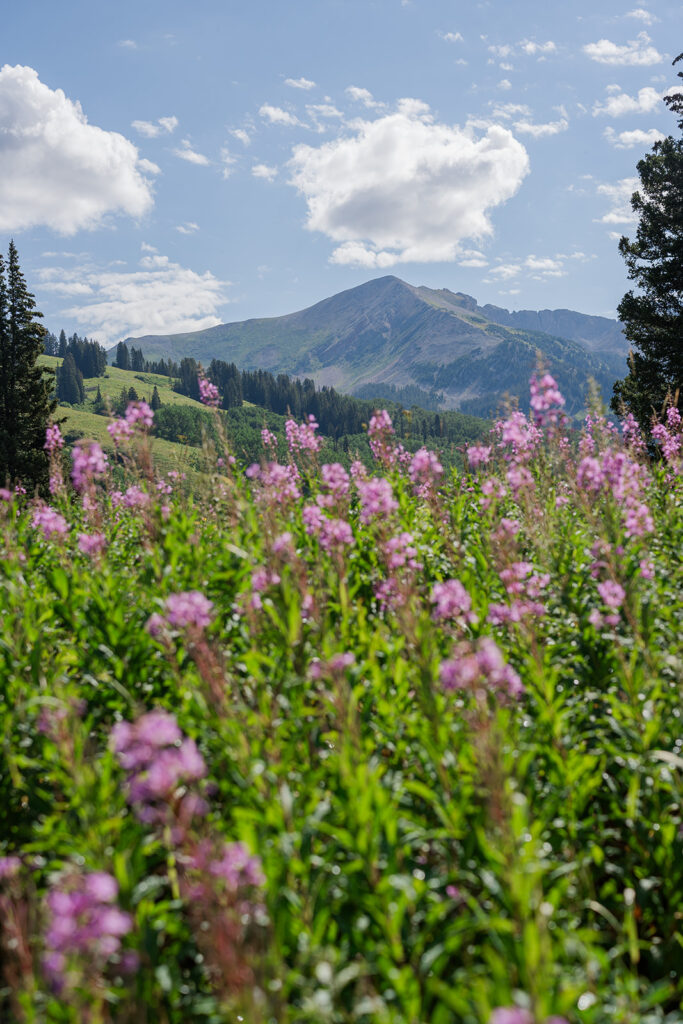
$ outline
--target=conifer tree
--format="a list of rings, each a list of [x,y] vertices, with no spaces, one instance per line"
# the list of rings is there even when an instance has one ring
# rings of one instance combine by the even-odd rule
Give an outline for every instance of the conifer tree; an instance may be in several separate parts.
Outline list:
[[[57,372],[57,398],[61,401],[76,404],[84,402],[84,392],[83,377],[75,362],[72,352],[68,352]]]
[[[632,196],[631,205],[638,218],[635,241],[622,236],[618,247],[627,264],[629,278],[637,283],[639,294],[629,291],[623,298],[618,308],[619,317],[624,324],[624,333],[633,346],[629,362],[630,371],[627,377],[615,384],[612,406],[617,413],[624,407],[633,413],[645,430],[649,428],[653,415],[659,413],[668,396],[683,408],[683,239],[683,136],[677,139],[670,136],[654,143],[652,150],[637,166],[641,187]],[[672,112],[679,116],[678,127],[683,133],[683,91],[664,96],[664,101]],[[672,63],[683,60],[683,52]]]
[[[47,330],[38,322],[42,315],[35,308],[34,296],[28,291],[19,263],[16,247],[12,240],[9,245],[7,269],[0,255],[0,483],[21,481],[27,490],[45,486],[48,473],[48,459],[44,450],[45,430],[57,403],[50,397],[54,386],[53,371],[37,366],[37,360],[43,349],[43,340]]]
[[[150,408],[154,411],[158,410],[162,404],[158,390],[155,384],[153,391],[150,402]]]
[[[124,370],[130,370],[131,367],[130,362],[130,353],[127,345],[123,342],[118,342],[115,362],[115,366]]]

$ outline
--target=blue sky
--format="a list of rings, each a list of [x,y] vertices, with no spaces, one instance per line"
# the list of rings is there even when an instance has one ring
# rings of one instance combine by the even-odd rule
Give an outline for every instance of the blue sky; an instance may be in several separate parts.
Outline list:
[[[412,283],[451,288],[509,308],[568,308],[611,316],[628,284],[616,240],[633,229],[628,202],[638,162],[657,138],[677,130],[660,97],[678,81],[670,62],[683,47],[683,11],[679,2],[575,0],[573,6],[537,0],[448,0],[193,1],[32,0],[4,11],[0,65],[0,245],[16,239],[23,268],[49,328],[90,335],[108,344],[128,335],[198,329],[221,322],[288,313],[373,277],[393,273]]]

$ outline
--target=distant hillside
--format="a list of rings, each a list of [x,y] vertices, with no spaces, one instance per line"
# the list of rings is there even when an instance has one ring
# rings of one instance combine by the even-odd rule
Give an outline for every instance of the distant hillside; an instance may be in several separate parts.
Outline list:
[[[549,370],[555,374],[567,398],[569,411],[576,412],[583,407],[590,377],[594,378],[608,399],[613,381],[625,373],[627,345],[617,322],[564,310],[514,313],[492,306],[480,307],[472,297],[465,294],[414,286],[388,275],[340,293],[303,310],[285,316],[226,324],[197,332],[165,336],[145,336],[128,340],[142,348],[146,359],[195,357],[206,365],[212,358],[233,362],[242,368],[261,369],[312,378],[318,383],[369,397],[372,384],[383,385],[378,395],[387,393],[387,387],[416,388],[429,395],[443,394],[443,406],[485,416],[494,413],[506,395],[523,398],[528,392],[528,380],[540,354]]]

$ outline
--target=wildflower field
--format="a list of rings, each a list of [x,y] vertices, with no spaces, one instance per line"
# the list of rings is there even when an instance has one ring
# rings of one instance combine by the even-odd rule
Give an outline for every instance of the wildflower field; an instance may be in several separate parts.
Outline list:
[[[216,411],[218,443],[206,444],[207,472],[192,485],[174,470],[158,477],[151,451],[151,410],[140,401],[109,429],[116,456],[85,440],[68,453],[57,426],[47,431],[52,467],[50,504],[7,490],[0,491],[0,1021],[36,1024],[186,1024],[192,1022],[415,1024],[680,1024],[683,1020],[682,644],[683,459],[680,417],[670,409],[648,450],[631,419],[617,427],[597,413],[570,430],[554,380],[532,379],[531,415],[513,412],[465,454],[465,470],[444,469],[432,451],[403,452],[387,414],[378,412],[368,426],[374,465],[322,463],[315,422],[286,423],[287,458],[275,457],[283,441],[264,429],[261,462],[238,466]],[[201,398],[210,406],[218,398],[205,380]]]

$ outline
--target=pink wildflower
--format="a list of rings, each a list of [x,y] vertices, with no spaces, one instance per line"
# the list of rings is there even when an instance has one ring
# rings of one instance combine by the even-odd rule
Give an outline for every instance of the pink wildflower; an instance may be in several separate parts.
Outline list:
[[[56,424],[51,424],[46,429],[46,437],[44,447],[49,454],[55,454],[59,449],[63,448],[64,442],[59,426]]]
[[[149,405],[144,401],[133,401],[128,404],[125,414],[125,419],[130,427],[139,426],[143,431],[152,427],[154,414]]]
[[[386,518],[398,509],[398,504],[394,498],[390,482],[384,478],[371,478],[365,481],[358,479],[357,484],[361,506],[360,519],[364,524],[368,524],[377,517]]]
[[[200,401],[205,405],[216,408],[220,403],[220,397],[218,388],[203,375],[200,373],[198,377],[198,384],[200,397]]]
[[[104,475],[107,469],[107,457],[102,450],[101,446],[96,442],[77,445],[72,451],[73,466],[72,471],[72,480],[76,491],[82,491],[93,481]]]
[[[466,452],[469,467],[476,470],[481,466],[488,464],[491,458],[492,446],[475,445],[467,447]]]
[[[100,533],[91,534],[83,533],[78,533],[78,548],[84,554],[91,556],[103,551],[106,547],[106,539],[104,535]]]
[[[460,581],[455,579],[450,579],[435,584],[430,598],[431,603],[435,606],[433,616],[436,621],[445,621],[450,620],[465,623],[471,623],[476,621],[476,617],[471,610],[472,604],[470,596]]]
[[[35,509],[32,518],[32,526],[41,530],[46,540],[50,540],[53,536],[65,536],[68,532],[69,528],[65,519],[55,510],[47,505],[42,505]]]
[[[443,475],[443,467],[434,453],[423,447],[417,451],[410,462],[409,475],[419,495],[426,498],[433,490]]]
[[[211,623],[213,603],[197,590],[193,590],[169,595],[165,602],[166,618],[170,625],[176,628],[183,628],[190,627],[200,630],[207,628]]]

